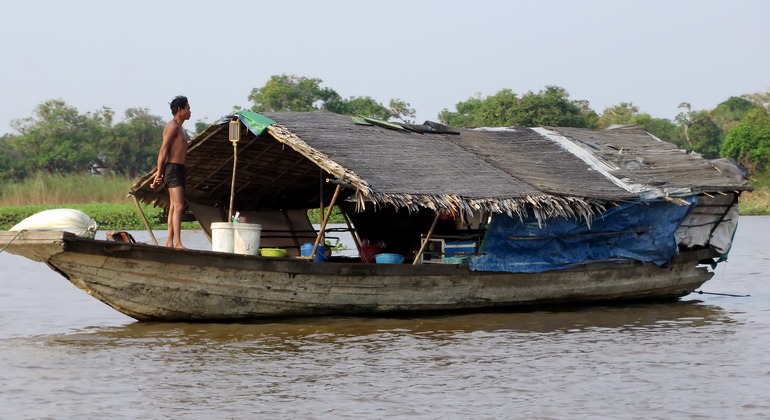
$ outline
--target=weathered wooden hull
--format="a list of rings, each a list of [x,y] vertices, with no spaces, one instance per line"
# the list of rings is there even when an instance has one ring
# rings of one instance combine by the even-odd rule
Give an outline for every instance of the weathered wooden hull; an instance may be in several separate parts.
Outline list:
[[[313,316],[339,314],[364,314],[485,309],[652,299],[674,299],[690,293],[712,277],[713,273],[696,263],[705,255],[694,253],[682,253],[667,267],[631,262],[604,263],[536,274],[474,272],[464,266],[435,264],[416,265],[363,264],[354,262],[314,263],[300,259],[280,259],[192,250],[178,250],[141,244],[130,244],[84,239],[60,232],[25,232],[10,243],[6,251],[46,263],[81,289],[122,313],[141,321],[229,321],[264,318]],[[16,232],[0,232],[0,249],[9,242]]]

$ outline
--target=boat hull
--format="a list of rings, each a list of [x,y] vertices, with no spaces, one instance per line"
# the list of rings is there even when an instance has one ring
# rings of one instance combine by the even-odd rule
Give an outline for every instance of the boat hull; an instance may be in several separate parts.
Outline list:
[[[636,262],[598,263],[569,269],[533,274],[525,273],[475,272],[462,265],[363,264],[356,262],[313,263],[302,259],[272,258],[193,250],[179,250],[142,244],[129,244],[79,238],[60,232],[47,232],[47,240],[42,239],[44,233],[26,233],[11,244],[7,251],[46,263],[82,290],[124,314],[141,321],[231,321],[253,319],[331,315],[366,315],[388,313],[523,308],[538,305],[601,303],[634,300],[674,299],[690,293],[714,275],[707,267],[697,265],[703,253],[682,253],[665,268]]]

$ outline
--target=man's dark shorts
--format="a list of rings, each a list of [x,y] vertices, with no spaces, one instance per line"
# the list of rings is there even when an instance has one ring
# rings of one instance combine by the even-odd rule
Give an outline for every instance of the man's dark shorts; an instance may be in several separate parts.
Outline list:
[[[185,187],[185,165],[181,164],[173,163],[166,163],[164,167],[164,182],[167,188]]]

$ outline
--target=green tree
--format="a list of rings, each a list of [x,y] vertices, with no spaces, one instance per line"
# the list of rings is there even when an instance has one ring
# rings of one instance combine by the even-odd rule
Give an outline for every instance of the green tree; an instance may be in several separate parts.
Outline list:
[[[22,179],[27,175],[27,171],[26,167],[23,163],[22,156],[16,151],[14,146],[15,136],[9,134],[5,134],[0,139],[0,180],[13,180],[17,181]]]
[[[767,92],[759,92],[751,94],[742,95],[742,99],[743,98],[752,102],[757,106],[766,110],[766,111],[770,111],[770,91]]]
[[[678,126],[668,119],[654,118],[650,114],[640,112],[638,107],[631,102],[622,102],[614,106],[606,108],[598,120],[598,126],[601,128],[607,128],[613,125],[638,125],[646,131],[662,140],[672,142],[679,137],[680,130]]]
[[[455,105],[455,113],[444,108],[439,115],[439,121],[445,124],[458,127],[474,127],[485,126],[481,121],[486,119],[484,115],[485,112],[484,107],[488,101],[492,102],[491,97],[483,99],[478,93],[477,95]],[[517,101],[516,94],[509,89],[503,89],[496,94],[498,97],[506,95],[513,96],[514,99],[510,102],[510,106],[514,106]],[[501,115],[497,117],[491,116],[496,120],[503,120],[505,117]],[[505,107],[501,107],[500,114],[505,110]],[[493,125],[500,126],[504,126],[505,124],[502,123]]]
[[[709,112],[711,118],[717,126],[725,132],[729,131],[733,127],[739,123],[746,116],[749,111],[760,106],[747,99],[733,96],[717,105],[714,109]]]
[[[631,125],[636,124],[636,118],[640,115],[638,107],[629,102],[622,102],[617,105],[605,108],[598,120],[599,126],[601,128],[607,128],[614,125]]]
[[[198,119],[195,123],[194,128],[195,126],[195,133],[189,135],[190,138],[193,138],[200,134],[210,126],[212,125],[204,120]]]
[[[415,118],[416,112],[411,106],[411,104],[407,103],[402,100],[398,99],[391,99],[389,103],[389,107],[390,115],[393,118],[399,119],[407,123],[411,123],[415,122],[411,119]]]
[[[637,115],[634,119],[634,123],[639,125],[649,133],[664,141],[672,142],[681,136],[681,128],[671,121],[672,120],[661,118],[652,118],[649,114],[644,113]]]
[[[283,74],[284,75],[273,75],[263,87],[253,89],[248,97],[253,104],[250,111],[257,112],[304,112],[317,110],[323,108],[323,104],[334,101],[339,99],[339,95],[332,89],[319,87],[323,80],[316,78],[309,78]]]
[[[389,110],[372,98],[368,97],[352,97],[346,100],[340,97],[333,98],[332,100],[325,104],[323,108],[331,112],[346,115],[356,115],[385,120],[389,118],[390,114]]]
[[[162,135],[165,123],[161,117],[150,114],[148,108],[130,108],[125,111],[124,120],[112,127],[108,136],[103,137],[99,145],[99,159],[101,166],[123,175],[134,177],[153,168],[156,163],[158,149],[162,140]]]
[[[713,158],[718,157],[722,141],[723,131],[712,121],[708,111],[693,111],[689,103],[683,102],[678,107],[684,111],[677,115],[676,120],[682,127],[681,135],[678,139],[674,139],[674,143],[687,151],[694,151],[701,154],[707,158]]]
[[[407,117],[414,117],[415,113],[409,104],[399,99],[391,99],[389,109],[369,96],[354,96],[347,99],[341,97],[334,89],[321,87],[322,80],[317,78],[308,78],[284,74],[282,75],[273,75],[263,87],[253,89],[248,98],[253,104],[250,110],[254,112],[303,112],[323,110],[345,115],[356,115],[386,120],[390,117],[398,118],[403,120]],[[242,108],[235,106],[236,111]]]
[[[727,134],[721,147],[721,156],[734,158],[753,173],[758,173],[767,170],[770,162],[770,114],[763,108],[757,108],[748,112],[742,121],[731,129]]]
[[[90,164],[97,161],[97,139],[104,135],[111,122],[112,112],[107,108],[92,114],[80,115],[74,107],[68,106],[63,100],[50,100],[36,107],[34,116],[12,121],[12,127],[21,133],[13,138],[14,148],[17,151],[30,172],[43,171],[50,173],[69,173],[87,170]]]
[[[690,138],[689,132],[689,128],[691,124],[692,118],[692,108],[690,103],[683,102],[678,105],[678,108],[684,110],[675,117],[675,121],[681,125],[683,129],[682,134],[683,144],[680,142],[676,143],[681,147],[692,149],[692,142]]]
[[[519,108],[519,113],[520,117],[517,125],[524,126],[554,126],[577,127],[587,127],[587,121],[580,106],[573,101],[569,100],[569,95],[565,89],[555,86],[547,86],[545,90],[542,90],[537,94],[530,92],[521,97]]]
[[[723,132],[712,120],[707,111],[700,111],[693,114],[693,121],[690,123],[689,132],[691,144],[691,150],[699,153],[708,159],[713,159],[719,157],[720,148],[722,142]]]
[[[588,127],[594,125],[597,118],[596,113],[588,108],[588,102],[571,100],[565,89],[555,86],[547,86],[544,90],[534,93],[530,91],[520,97],[510,89],[503,89],[493,95],[483,99],[479,97],[470,98],[466,101],[456,104],[454,112],[444,109],[439,116],[440,121],[451,126],[479,127],[484,126],[521,126],[525,127],[540,126]]]
[[[493,95],[487,98],[480,105],[476,110],[475,121],[477,126],[508,126],[519,125],[520,117],[519,112],[520,99],[516,93],[509,89],[504,89]]]
[[[585,100],[574,100],[573,103],[577,106],[585,120],[586,123],[585,128],[599,128],[599,116],[590,106],[589,101]]]

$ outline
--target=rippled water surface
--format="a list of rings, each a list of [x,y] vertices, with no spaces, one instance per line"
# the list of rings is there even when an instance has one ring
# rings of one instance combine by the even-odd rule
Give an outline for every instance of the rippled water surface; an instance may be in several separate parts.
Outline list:
[[[737,297],[714,294],[693,294],[675,303],[579,308],[527,313],[493,313],[394,318],[324,318],[249,324],[176,324],[135,322],[83,293],[47,267],[3,252],[0,258],[0,418],[172,418],[176,419],[251,418],[477,418],[658,418],[770,418],[770,289],[768,285],[770,217],[743,217],[730,258],[703,287],[703,292],[750,296]],[[196,232],[187,232],[189,244],[198,245]]]

